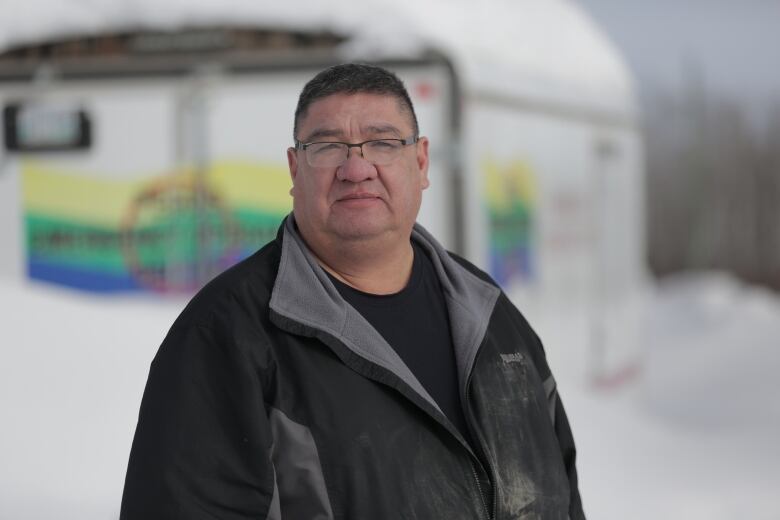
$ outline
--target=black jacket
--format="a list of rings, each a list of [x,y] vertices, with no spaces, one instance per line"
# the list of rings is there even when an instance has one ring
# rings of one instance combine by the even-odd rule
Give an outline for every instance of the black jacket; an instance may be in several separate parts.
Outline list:
[[[412,235],[429,253],[439,276],[449,312],[465,414],[475,446],[470,447],[387,343],[341,296],[314,260],[288,217],[275,241],[215,279],[194,298],[173,325],[152,364],[130,458],[120,519],[279,519],[286,520],[333,519],[517,519],[578,520],[584,518],[578,493],[573,439],[539,340],[518,310],[484,273],[446,251],[419,225]]]

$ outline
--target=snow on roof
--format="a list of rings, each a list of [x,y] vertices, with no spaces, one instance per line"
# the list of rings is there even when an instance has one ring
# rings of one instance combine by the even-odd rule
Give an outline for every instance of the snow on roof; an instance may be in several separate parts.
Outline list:
[[[66,36],[103,33],[120,30],[141,29],[161,30],[203,26],[230,25],[283,28],[308,31],[328,30],[349,37],[341,50],[345,58],[362,59],[415,56],[425,49],[437,50],[449,57],[462,79],[466,92],[535,99],[594,107],[631,116],[634,112],[633,91],[629,73],[618,52],[576,4],[568,0],[493,0],[482,2],[462,0],[364,0],[357,3],[352,0],[287,0],[281,2],[242,0],[27,0],[22,7],[10,6],[12,0],[0,0],[0,49],[14,45]]]

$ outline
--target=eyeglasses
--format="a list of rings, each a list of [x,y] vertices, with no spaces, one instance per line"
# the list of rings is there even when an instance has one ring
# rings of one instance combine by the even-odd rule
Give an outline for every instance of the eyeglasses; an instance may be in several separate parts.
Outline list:
[[[313,167],[338,167],[348,159],[350,148],[356,147],[360,148],[363,159],[377,166],[388,165],[397,159],[404,147],[415,143],[420,139],[416,136],[405,139],[380,139],[370,140],[359,143],[331,142],[319,142],[303,143],[299,141],[295,141],[295,149],[304,151],[308,164]]]

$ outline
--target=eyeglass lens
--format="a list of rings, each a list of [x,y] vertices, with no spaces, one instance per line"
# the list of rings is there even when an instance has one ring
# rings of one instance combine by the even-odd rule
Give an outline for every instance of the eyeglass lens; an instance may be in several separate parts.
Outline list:
[[[327,167],[338,166],[347,160],[350,148],[360,148],[364,159],[376,165],[386,165],[396,159],[403,146],[402,141],[397,139],[384,139],[382,140],[373,140],[358,144],[351,144],[333,142],[311,143],[305,148],[307,159],[311,166]]]

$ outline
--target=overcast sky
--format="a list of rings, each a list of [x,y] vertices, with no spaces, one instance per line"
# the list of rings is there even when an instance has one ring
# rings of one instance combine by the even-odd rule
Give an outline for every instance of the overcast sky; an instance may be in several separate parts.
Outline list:
[[[780,0],[573,0],[583,6],[608,34],[612,40],[623,51],[645,92],[651,86],[679,88],[683,81],[684,69],[691,66],[698,68],[708,88],[714,92],[728,94],[747,102],[755,109],[771,102],[780,103]]]

